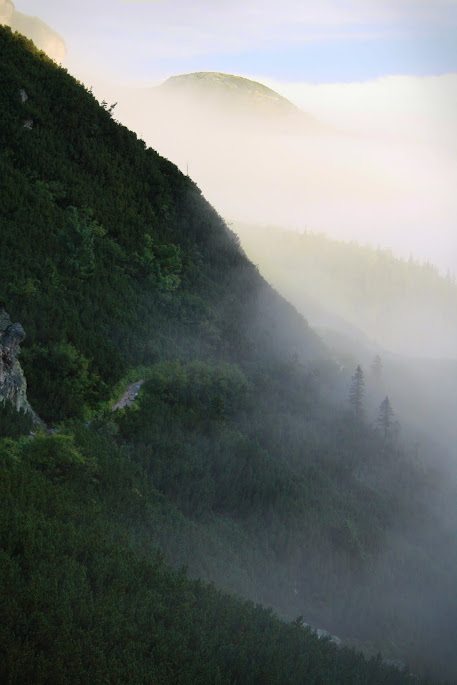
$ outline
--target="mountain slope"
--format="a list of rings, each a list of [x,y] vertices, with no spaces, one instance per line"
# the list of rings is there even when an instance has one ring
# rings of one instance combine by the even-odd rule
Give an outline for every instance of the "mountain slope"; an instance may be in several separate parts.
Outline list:
[[[433,265],[398,259],[389,251],[356,244],[339,242],[322,235],[293,232],[278,228],[234,224],[235,229],[247,254],[258,265],[265,276],[316,328],[342,364],[352,369],[359,362],[368,370],[375,356],[381,355],[383,363],[383,378],[392,401],[402,416],[405,429],[407,420],[418,441],[427,433],[449,453],[449,461],[453,463],[457,432],[454,418],[457,411],[457,398],[454,390],[457,378],[457,286],[454,278],[442,276]],[[383,398],[377,394],[377,403]]]
[[[52,420],[52,413],[41,406],[33,388],[43,389],[42,380],[35,380],[35,371],[41,363],[62,366],[64,358],[81,378],[80,396],[68,403],[91,404],[107,396],[107,389],[118,380],[128,361],[137,364],[150,361],[170,351],[170,335],[180,353],[184,353],[180,341],[225,359],[240,333],[247,338],[235,342],[246,358],[278,353],[272,347],[286,345],[303,360],[324,354],[316,335],[263,280],[240,251],[233,236],[210,206],[201,199],[199,189],[172,165],[144,146],[132,133],[116,125],[83,87],[77,88],[53,65],[46,71],[25,53],[17,63],[3,64],[2,109],[9,114],[1,133],[3,148],[2,187],[5,235],[11,234],[10,247],[2,253],[3,297],[27,330],[28,348],[24,354],[25,368],[30,358],[28,374],[31,395],[44,417]],[[172,292],[175,317],[165,342],[155,322],[164,318]],[[273,321],[276,311],[283,319],[280,326]],[[20,88],[27,92],[27,102],[21,102]],[[267,332],[270,325],[276,325],[276,337]],[[244,320],[251,323],[241,331],[238,323]],[[22,124],[31,119],[32,130]],[[66,408],[60,407],[59,416],[65,416]],[[50,329],[59,330],[57,341]],[[221,302],[229,291],[229,302]],[[45,151],[51,140],[53,150]],[[58,348],[64,339],[65,349]]]
[[[121,683],[132,668],[137,682],[148,682],[151,671],[159,682],[197,681],[193,668],[209,667],[197,677],[223,682],[284,682],[284,672],[291,682],[402,682],[409,676],[326,645],[311,658],[315,638],[302,650],[303,628],[291,633],[266,614],[233,602],[221,600],[234,621],[227,623],[211,590],[206,610],[200,587],[171,573],[151,548],[160,546],[168,563],[244,596],[272,605],[286,618],[302,615],[314,624],[388,648],[390,656],[446,667],[455,643],[451,621],[446,641],[430,636],[435,620],[415,601],[431,578],[436,591],[432,601],[450,613],[455,564],[452,545],[443,567],[432,563],[437,547],[452,536],[434,509],[435,497],[452,499],[441,479],[399,444],[390,443],[346,409],[337,393],[342,380],[319,339],[295,310],[270,288],[239,248],[236,239],[190,180],[113,120],[109,109],[27,42],[2,28],[0,49],[2,232],[7,247],[0,252],[1,304],[28,334],[20,360],[28,376],[31,405],[60,433],[2,443],[2,567],[5,605],[2,644],[8,644],[5,672],[26,680],[39,665],[41,680],[103,680],[113,658]],[[113,413],[108,409],[123,387],[138,377],[146,380],[132,406]],[[274,633],[280,669],[264,674],[263,649],[269,643],[255,617]],[[406,587],[397,601],[397,621],[392,628],[391,602],[397,586]],[[299,634],[297,651],[289,652],[290,634]],[[190,649],[174,653],[185,639]],[[203,634],[194,631],[205,615]],[[214,641],[214,624],[224,629]],[[189,664],[192,648],[198,657]]]
[[[286,230],[278,227],[265,227],[236,224],[234,228],[249,256],[261,269],[263,274],[307,317],[316,325],[338,328],[338,318],[366,335],[376,345],[393,353],[416,357],[451,358],[457,354],[457,284],[451,277],[443,277],[434,265],[418,263],[411,258],[407,261],[394,257],[390,251],[359,244],[336,241],[324,235]]]

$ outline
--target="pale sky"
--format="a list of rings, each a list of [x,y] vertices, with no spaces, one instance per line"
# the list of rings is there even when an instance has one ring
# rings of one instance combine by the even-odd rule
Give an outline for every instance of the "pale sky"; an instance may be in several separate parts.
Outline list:
[[[153,0],[16,0],[16,10],[24,14],[37,16],[64,37],[68,52],[65,64],[70,70],[86,68],[94,74],[105,78],[157,82],[171,75],[195,71],[221,71],[243,75],[258,74],[270,79],[316,83],[364,81],[388,75],[437,75],[457,71],[457,0],[318,0]],[[0,5],[12,5],[11,0],[0,0]]]

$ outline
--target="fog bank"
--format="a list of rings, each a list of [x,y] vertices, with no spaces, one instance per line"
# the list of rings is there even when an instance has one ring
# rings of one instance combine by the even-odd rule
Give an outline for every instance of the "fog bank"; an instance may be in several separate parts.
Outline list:
[[[457,75],[436,78],[395,77],[365,84],[340,84],[332,86],[278,85],[276,89],[302,106],[301,123],[269,106],[268,98],[263,97],[261,116],[257,102],[245,98],[241,107],[239,93],[228,82],[224,94],[221,89],[203,97],[201,88],[134,88],[102,87],[97,90],[100,97],[118,100],[116,116],[140,135],[152,147],[175,163],[195,180],[206,197],[228,221],[270,224],[322,232],[341,240],[352,240],[392,249],[395,255],[433,262],[443,270],[457,271],[457,199],[454,188],[457,177],[457,134],[452,124],[457,100]]]

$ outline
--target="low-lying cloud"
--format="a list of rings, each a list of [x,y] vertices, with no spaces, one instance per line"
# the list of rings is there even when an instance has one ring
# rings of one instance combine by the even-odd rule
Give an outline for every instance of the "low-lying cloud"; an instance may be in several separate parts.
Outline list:
[[[11,0],[0,0],[0,24],[10,26],[12,30],[17,31],[29,38],[34,42],[36,46],[42,50],[57,62],[61,62],[66,56],[66,48],[65,43],[61,36],[51,28],[47,24],[37,17],[27,15],[17,11],[14,4]]]
[[[394,77],[364,84],[308,85],[268,84],[310,113],[332,125],[319,134],[307,128],[300,135],[284,129],[272,133],[272,124],[233,117],[225,104],[215,108],[214,103],[186,97],[177,102],[160,95],[161,89],[142,89],[112,96],[119,103],[116,113],[121,120],[136,131],[157,151],[174,162],[197,182],[207,198],[228,221],[276,225],[322,232],[341,240],[352,240],[392,249],[396,255],[429,261],[457,273],[457,199],[454,191],[457,174],[457,136],[454,123],[457,112],[457,74],[435,78]]]
[[[457,73],[451,73],[438,76],[389,76],[361,83],[327,83],[321,84],[299,83],[285,83],[259,78],[300,107],[325,121],[358,135],[366,135],[393,140],[406,140],[436,144],[449,152],[449,146],[455,147],[454,154],[457,150]]]

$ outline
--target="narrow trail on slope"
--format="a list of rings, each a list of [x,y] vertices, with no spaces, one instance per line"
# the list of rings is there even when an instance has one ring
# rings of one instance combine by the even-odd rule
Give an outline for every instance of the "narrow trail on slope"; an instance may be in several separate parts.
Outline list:
[[[121,397],[112,408],[112,411],[115,411],[131,405],[135,400],[141,387],[145,380],[142,379],[128,385],[124,393]]]

